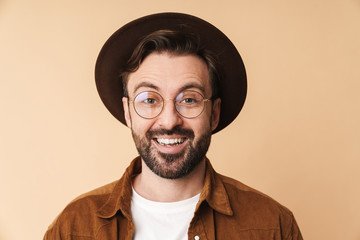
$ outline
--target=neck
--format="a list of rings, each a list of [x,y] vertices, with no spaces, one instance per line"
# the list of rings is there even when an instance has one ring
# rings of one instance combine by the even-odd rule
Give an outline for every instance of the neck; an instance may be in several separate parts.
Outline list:
[[[181,178],[177,179],[169,179],[163,178],[153,173],[142,160],[142,172],[134,178],[133,183],[134,190],[140,195],[145,198],[152,201],[165,202],[174,202],[184,200],[192,197],[200,193],[202,189],[204,183],[205,173],[205,159],[204,159],[187,175]]]

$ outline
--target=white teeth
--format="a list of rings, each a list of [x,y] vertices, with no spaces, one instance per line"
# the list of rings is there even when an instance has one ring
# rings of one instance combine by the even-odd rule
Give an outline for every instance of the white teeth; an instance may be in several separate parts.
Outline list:
[[[162,139],[158,138],[156,139],[159,144],[164,145],[175,144],[179,144],[183,142],[183,139],[179,138],[173,139]]]

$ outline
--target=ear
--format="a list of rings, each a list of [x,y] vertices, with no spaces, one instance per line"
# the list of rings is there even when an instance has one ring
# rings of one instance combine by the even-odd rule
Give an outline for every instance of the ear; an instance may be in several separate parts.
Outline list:
[[[212,114],[212,131],[214,131],[217,127],[219,122],[220,116],[221,104],[221,100],[222,99],[218,98],[214,100],[213,99]]]
[[[124,97],[122,99],[124,112],[124,116],[126,121],[127,126],[130,128],[131,128],[131,119],[129,109],[129,105],[128,98]]]

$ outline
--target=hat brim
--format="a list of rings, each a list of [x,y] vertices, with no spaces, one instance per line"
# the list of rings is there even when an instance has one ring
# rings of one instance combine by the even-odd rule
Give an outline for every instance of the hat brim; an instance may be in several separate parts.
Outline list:
[[[219,123],[213,133],[220,131],[231,123],[237,116],[241,110],[245,101],[247,89],[247,85],[245,68],[242,60],[237,50],[230,40],[219,29],[207,22],[197,17],[191,15],[179,13],[160,13],[139,18],[125,25],[118,30],[106,41],[99,54],[95,68],[95,79],[98,92],[104,104],[114,117],[124,124],[126,124],[122,102],[123,94],[123,85],[120,76],[120,71],[128,60],[137,44],[147,35],[155,31],[164,29],[169,30],[180,30],[182,25],[185,25],[199,35],[201,44],[207,49],[213,52],[218,58],[220,71],[219,94],[221,101],[221,110]]]

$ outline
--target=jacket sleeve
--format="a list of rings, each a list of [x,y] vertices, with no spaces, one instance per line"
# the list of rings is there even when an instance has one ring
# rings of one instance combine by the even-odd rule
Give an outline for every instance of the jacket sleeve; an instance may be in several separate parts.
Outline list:
[[[57,231],[54,226],[50,226],[46,232],[44,236],[43,240],[65,240],[65,238],[61,237],[60,231]]]
[[[284,239],[289,240],[303,240],[303,238],[299,228],[295,219],[292,213],[290,219],[287,229],[285,229],[285,235]]]
[[[69,224],[67,222],[69,221],[65,221],[63,225],[61,222],[62,222],[61,219],[65,214],[62,212],[60,215],[55,218],[55,219],[48,228],[43,238],[43,240],[70,240],[66,233],[66,230]]]

